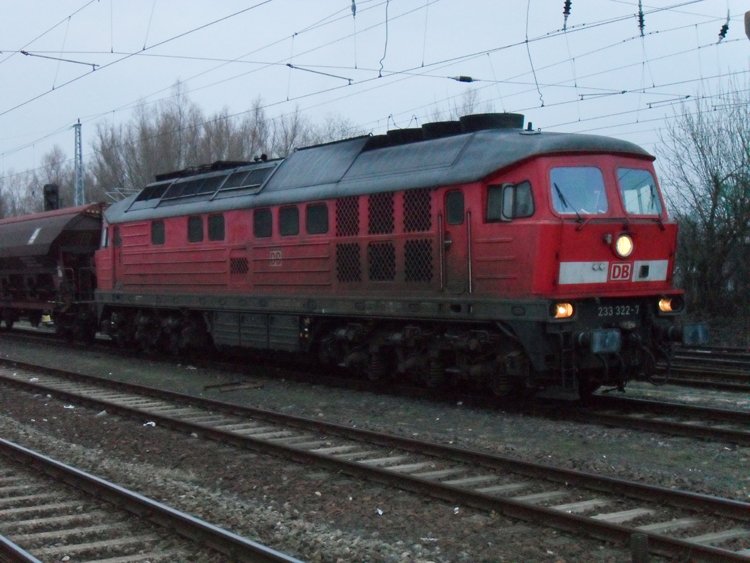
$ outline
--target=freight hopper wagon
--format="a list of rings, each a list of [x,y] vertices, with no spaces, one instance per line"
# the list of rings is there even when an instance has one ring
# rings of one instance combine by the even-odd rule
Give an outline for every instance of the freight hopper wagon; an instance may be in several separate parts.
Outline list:
[[[59,332],[84,339],[93,337],[96,327],[96,320],[92,306],[96,284],[93,256],[100,243],[102,212],[101,203],[0,220],[0,317],[6,328],[11,328],[18,319],[25,318],[34,326],[39,324],[43,314],[52,314]]]
[[[488,388],[502,395],[517,389],[555,388],[585,394],[602,385],[623,385],[631,377],[652,371],[657,358],[669,355],[672,340],[701,340],[701,326],[679,326],[684,300],[672,282],[677,226],[668,219],[652,166],[653,157],[634,144],[606,137],[524,130],[521,114],[482,114],[377,136],[366,136],[298,150],[285,159],[247,163],[226,163],[164,175],[137,194],[107,209],[104,244],[96,256],[99,285],[96,298],[104,329],[119,341],[181,352],[211,345],[312,354],[323,362],[348,367],[373,379],[408,378],[433,386],[442,383]]]

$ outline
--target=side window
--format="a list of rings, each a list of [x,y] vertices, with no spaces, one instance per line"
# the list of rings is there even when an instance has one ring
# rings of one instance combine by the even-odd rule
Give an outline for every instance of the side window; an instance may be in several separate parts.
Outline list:
[[[486,217],[487,222],[507,221],[516,218],[521,218],[533,216],[534,211],[534,205],[530,181],[524,181],[514,185],[509,184],[488,186]]]
[[[461,225],[464,221],[464,199],[463,192],[457,190],[455,191],[451,191],[447,193],[445,198],[446,216],[446,222],[450,225]]]
[[[328,232],[328,209],[326,203],[321,203],[319,204],[311,204],[306,206],[306,229],[308,234],[323,234]]]
[[[495,222],[503,220],[502,211],[503,187],[499,185],[488,186],[486,218],[488,222]]]
[[[203,240],[203,221],[202,216],[192,216],[188,218],[188,242],[199,242]]]
[[[221,241],[225,239],[225,224],[223,215],[210,215],[208,218],[208,237],[210,241]]]
[[[529,217],[533,215],[535,210],[530,181],[523,181],[523,182],[516,184],[512,217],[519,218]]]
[[[151,243],[154,245],[161,245],[165,243],[165,234],[164,223],[161,219],[157,221],[152,221],[151,226]]]
[[[266,238],[272,236],[272,219],[271,210],[267,208],[262,209],[255,209],[253,213],[253,228],[254,236],[258,238]]]
[[[279,212],[279,231],[282,236],[290,236],[299,234],[299,214],[297,206],[290,206],[288,207],[282,207]]]

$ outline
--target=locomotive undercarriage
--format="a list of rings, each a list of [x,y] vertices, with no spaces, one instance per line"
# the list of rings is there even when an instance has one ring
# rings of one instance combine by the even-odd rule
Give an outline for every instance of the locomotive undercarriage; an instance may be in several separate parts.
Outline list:
[[[461,385],[475,390],[490,389],[496,396],[506,396],[523,389],[527,385],[530,365],[518,344],[492,326],[430,323],[366,322],[339,322],[323,321],[320,326],[308,330],[311,349],[322,364],[339,366],[367,376],[371,381],[380,381],[390,378],[402,378],[430,388],[448,385]],[[307,319],[307,326],[313,325],[313,320]]]
[[[651,324],[591,329],[579,324],[526,322],[514,324],[392,320],[254,313],[204,312],[170,309],[125,307],[107,311],[99,328],[122,346],[139,348],[148,353],[159,352],[183,355],[198,353],[214,347],[248,348],[306,354],[324,365],[341,367],[374,381],[400,379],[428,387],[455,386],[476,390],[489,390],[498,397],[558,388],[567,398],[586,397],[602,386],[623,389],[628,380],[653,376],[658,359],[669,359],[671,351],[669,328]],[[617,346],[611,349],[611,340],[616,335]]]
[[[402,378],[431,388],[449,385],[459,385],[477,390],[490,389],[496,396],[505,396],[524,389],[529,381],[530,364],[518,343],[492,326],[455,324],[379,322],[375,321],[355,322],[344,320],[297,317],[299,321],[299,352],[308,354],[324,365],[341,367],[374,381]],[[215,344],[212,335],[212,314],[169,310],[124,308],[110,311],[101,322],[100,330],[123,347],[137,347],[147,353],[159,352],[180,355],[207,350]]]
[[[176,356],[196,354],[210,349],[212,342],[203,314],[185,311],[141,309],[135,310],[124,309],[113,311],[101,321],[100,331],[110,336],[120,347],[137,347],[146,353],[168,353]]]

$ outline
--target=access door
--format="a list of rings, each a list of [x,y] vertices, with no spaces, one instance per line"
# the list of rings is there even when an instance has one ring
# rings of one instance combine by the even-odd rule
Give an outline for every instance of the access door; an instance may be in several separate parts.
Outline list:
[[[442,219],[442,243],[443,285],[447,292],[454,294],[471,293],[471,254],[470,245],[471,223],[471,212],[465,208],[464,194],[461,189],[446,191],[444,198],[444,210]]]

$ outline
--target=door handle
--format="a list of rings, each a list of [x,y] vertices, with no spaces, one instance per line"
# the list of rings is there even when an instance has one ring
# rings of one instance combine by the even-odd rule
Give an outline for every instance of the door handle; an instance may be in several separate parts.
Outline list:
[[[453,240],[451,239],[449,234],[446,234],[443,241],[444,247],[447,251],[450,248],[453,243]]]

